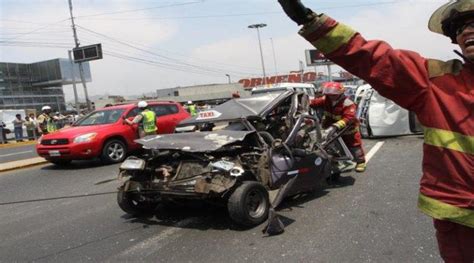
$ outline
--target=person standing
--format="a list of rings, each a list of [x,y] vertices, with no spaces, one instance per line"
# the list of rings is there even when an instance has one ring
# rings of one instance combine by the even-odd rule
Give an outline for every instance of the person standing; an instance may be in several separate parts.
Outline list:
[[[197,114],[198,113],[195,105],[192,101],[188,101],[187,104],[187,108],[192,117],[196,116]]]
[[[135,116],[135,118],[131,121],[127,119],[123,119],[128,125],[139,124],[138,131],[138,138],[142,138],[149,135],[156,135],[157,133],[156,116],[155,112],[149,109],[148,107],[148,103],[145,101],[141,101],[138,103],[138,107],[141,111],[141,113]]]
[[[429,20],[428,27],[431,31],[449,37],[453,44],[459,45],[463,62],[459,60],[443,61],[425,58],[415,52],[395,49],[385,42],[377,40],[366,40],[360,33],[324,14],[317,14],[297,0],[278,0],[286,14],[296,23],[304,27],[298,32],[329,59],[367,82],[383,96],[416,114],[420,122],[424,127],[423,170],[418,201],[418,208],[433,219],[440,255],[447,262],[474,262],[474,110],[474,0],[464,0],[450,1],[436,10]]]
[[[37,130],[40,135],[43,135],[51,133],[56,131],[57,129],[55,122],[55,121],[51,115],[50,117],[51,111],[51,107],[46,105],[42,107],[42,113],[38,116],[37,121]]]
[[[36,124],[28,115],[27,117],[26,115],[24,124],[26,128],[28,139],[29,140],[35,140],[35,134]]]
[[[0,121],[0,134],[1,138],[0,139],[0,143],[5,144],[9,143],[8,142],[6,137],[7,131],[6,124],[2,121]]]
[[[16,119],[13,120],[14,132],[15,138],[17,142],[22,142],[23,140],[23,126],[25,121],[21,118],[21,114],[16,114]]]

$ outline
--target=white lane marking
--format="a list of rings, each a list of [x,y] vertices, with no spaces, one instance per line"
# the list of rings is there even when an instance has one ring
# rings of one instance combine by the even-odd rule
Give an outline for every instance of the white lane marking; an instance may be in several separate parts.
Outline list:
[[[383,146],[384,142],[385,141],[380,141],[376,143],[370,150],[367,154],[365,158],[366,158],[366,163],[370,162],[369,161],[382,146]]]
[[[193,223],[198,222],[197,218],[188,218],[184,219],[169,227],[157,235],[140,242],[120,253],[116,257],[123,260],[123,257],[138,256],[145,258],[153,253],[155,253],[160,249],[179,237],[185,233],[179,233],[189,225]]]
[[[25,151],[14,153],[0,155],[0,157],[4,157],[9,156],[18,155],[26,153],[30,153],[34,151],[31,150],[29,151]]]

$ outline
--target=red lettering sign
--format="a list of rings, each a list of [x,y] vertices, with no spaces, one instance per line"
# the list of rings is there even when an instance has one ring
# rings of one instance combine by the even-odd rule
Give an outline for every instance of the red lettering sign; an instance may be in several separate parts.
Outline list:
[[[266,84],[275,84],[285,82],[295,83],[296,82],[300,83],[301,82],[313,82],[315,81],[317,76],[315,72],[307,72],[303,74],[298,73],[294,74],[284,75],[270,76],[265,78],[265,82],[264,84],[263,78],[259,78],[243,79],[239,80],[238,82],[242,84],[244,88],[249,89],[258,86]]]
[[[213,111],[210,111],[206,112],[200,112],[199,114],[200,116],[198,117],[203,118],[210,118],[214,116],[214,112]]]

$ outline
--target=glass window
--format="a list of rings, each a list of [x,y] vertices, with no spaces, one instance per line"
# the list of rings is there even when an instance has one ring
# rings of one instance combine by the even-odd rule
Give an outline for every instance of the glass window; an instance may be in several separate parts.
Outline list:
[[[179,110],[177,106],[173,104],[164,104],[160,105],[152,105],[151,108],[156,114],[157,117],[167,115],[178,113]]]
[[[109,110],[95,111],[86,116],[74,124],[74,126],[88,126],[105,124],[109,124],[117,122],[124,111],[124,109],[117,109],[113,110]]]
[[[140,113],[141,112],[139,108],[135,108],[133,109],[127,114],[126,118],[134,117]]]

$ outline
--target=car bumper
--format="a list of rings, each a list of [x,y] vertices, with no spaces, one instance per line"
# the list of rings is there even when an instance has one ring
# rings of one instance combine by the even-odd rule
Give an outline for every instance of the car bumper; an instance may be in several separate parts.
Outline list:
[[[70,160],[87,159],[91,159],[97,157],[101,154],[101,148],[99,144],[95,143],[81,143],[79,144],[55,145],[37,145],[36,150],[39,156],[43,157],[49,160],[53,159],[56,160]]]

